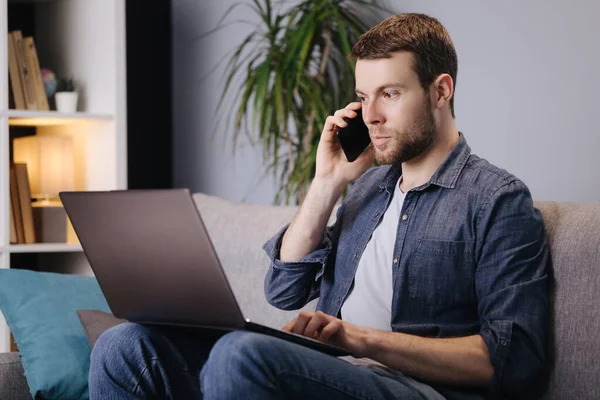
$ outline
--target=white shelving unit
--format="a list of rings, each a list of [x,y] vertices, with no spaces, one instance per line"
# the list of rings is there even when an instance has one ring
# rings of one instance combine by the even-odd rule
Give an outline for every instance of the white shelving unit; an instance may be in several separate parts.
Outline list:
[[[38,244],[12,244],[7,247],[9,248],[3,248],[2,251],[6,251],[13,254],[20,253],[50,253],[59,252],[57,253],[66,252],[82,252],[81,244],[71,243],[40,243]]]
[[[61,125],[65,125],[83,121],[83,120],[100,121],[110,121],[114,119],[114,116],[109,114],[94,114],[85,112],[69,113],[62,113],[54,111],[40,111],[18,110],[10,110],[0,113],[0,117],[8,117],[10,126],[38,126]]]
[[[9,238],[9,207],[10,203],[9,180],[9,151],[10,129],[24,126],[35,127],[36,135],[67,135],[73,138],[75,170],[75,190],[106,190],[127,189],[125,17],[125,0],[0,0],[0,76],[8,77],[8,60],[7,35],[9,28],[20,29],[14,26],[13,11],[25,7],[33,12],[33,34],[41,66],[52,69],[56,74],[73,76],[80,93],[78,112],[70,114],[47,111],[15,110],[9,109],[8,80],[0,88],[0,222],[0,268],[11,268],[18,258],[35,254],[39,255],[39,265],[32,265],[31,269],[46,270],[48,266],[42,264],[51,258],[54,270],[61,269],[61,261],[65,261],[65,273],[77,273],[86,269],[73,269],[72,265],[66,266],[75,259],[86,262],[79,243],[11,244]],[[10,333],[6,324],[0,315],[0,352],[10,351]]]

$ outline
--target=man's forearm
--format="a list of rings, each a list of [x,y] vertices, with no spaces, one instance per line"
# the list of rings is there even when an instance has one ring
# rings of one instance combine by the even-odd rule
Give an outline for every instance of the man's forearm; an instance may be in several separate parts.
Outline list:
[[[369,330],[367,335],[365,352],[366,356],[391,368],[412,376],[433,382],[446,384],[479,386],[483,387],[488,386],[491,382],[494,371],[485,342],[480,335],[475,335],[466,337],[442,339],[434,338],[426,338],[394,332],[386,332]]]
[[[340,196],[344,186],[328,181],[315,179],[312,183],[305,199],[298,212],[283,237],[280,252],[280,260],[286,262],[298,261],[314,250],[320,242],[335,203]]]

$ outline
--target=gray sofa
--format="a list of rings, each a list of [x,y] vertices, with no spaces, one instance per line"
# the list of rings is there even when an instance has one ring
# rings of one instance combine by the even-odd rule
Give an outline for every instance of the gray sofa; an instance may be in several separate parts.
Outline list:
[[[543,398],[555,400],[572,399],[600,399],[600,341],[597,336],[600,329],[600,203],[572,203],[539,202],[535,204],[543,213],[551,244],[553,266],[552,273],[552,312],[551,377]],[[279,328],[297,313],[276,310],[266,302],[263,293],[263,279],[269,262],[261,248],[263,243],[285,224],[289,222],[296,211],[296,207],[250,205],[230,202],[211,196],[196,193],[195,198],[235,293],[239,296],[240,306],[245,314],[256,321]],[[18,354],[14,353],[0,354],[0,399],[30,399]],[[315,301],[305,307],[314,308]]]

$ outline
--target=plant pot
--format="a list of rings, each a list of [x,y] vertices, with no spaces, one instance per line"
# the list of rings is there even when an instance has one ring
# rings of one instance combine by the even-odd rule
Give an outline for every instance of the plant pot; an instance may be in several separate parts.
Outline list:
[[[77,111],[78,93],[76,92],[56,92],[55,95],[56,110],[60,112],[69,113],[74,113]]]

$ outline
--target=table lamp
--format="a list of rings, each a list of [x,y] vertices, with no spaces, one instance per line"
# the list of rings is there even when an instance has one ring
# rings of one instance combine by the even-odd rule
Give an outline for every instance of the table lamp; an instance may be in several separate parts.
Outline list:
[[[65,136],[35,135],[13,139],[13,162],[18,163],[25,163],[27,167],[31,196],[35,200],[32,204],[34,220],[34,227],[36,234],[36,241],[41,243],[56,242],[64,243],[68,241],[69,222],[61,202],[58,196],[59,192],[74,190],[74,160],[72,139]]]

